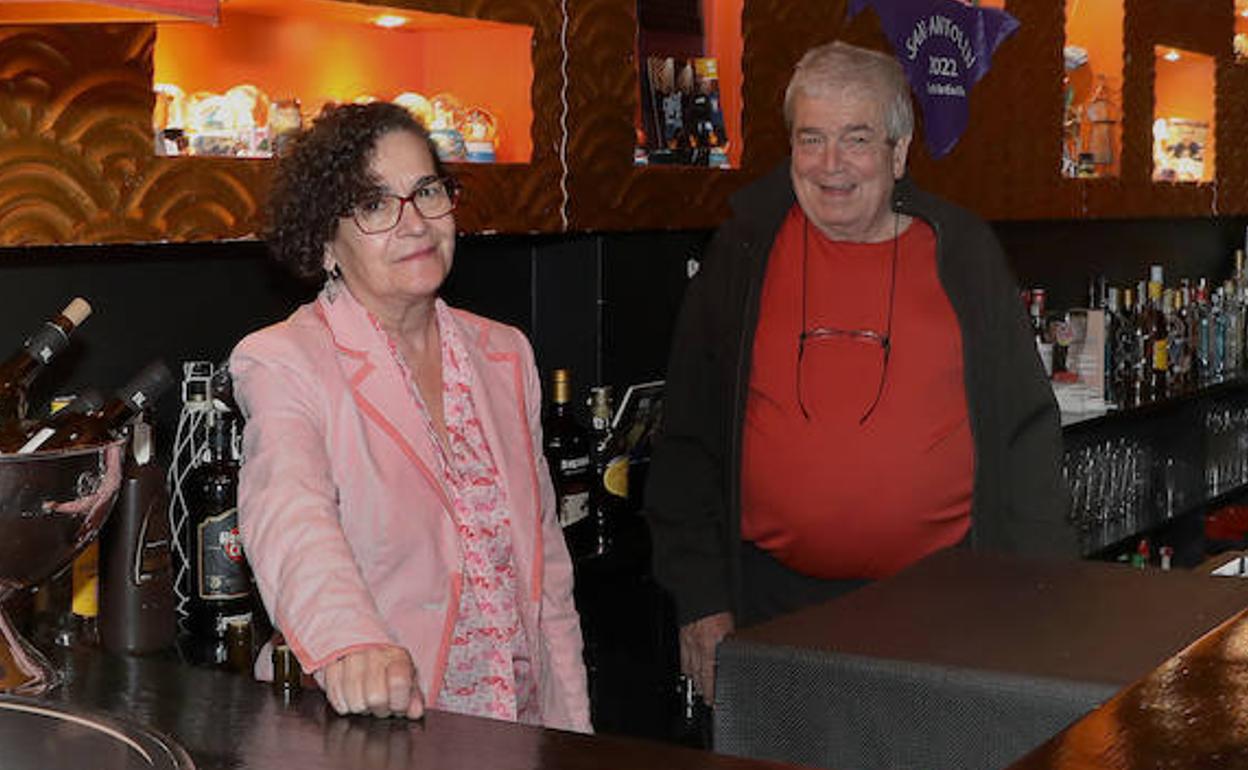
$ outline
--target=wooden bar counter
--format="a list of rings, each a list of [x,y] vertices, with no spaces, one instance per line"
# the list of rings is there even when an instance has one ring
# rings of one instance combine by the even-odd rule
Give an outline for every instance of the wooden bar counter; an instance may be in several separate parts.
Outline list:
[[[1009,770],[1126,770],[1138,768],[1166,768],[1170,770],[1215,770],[1248,767],[1248,611],[1230,619],[1016,763]],[[1182,611],[1181,606],[1158,611]]]
[[[514,770],[684,768],[692,770],[761,770],[791,766],[733,758],[676,746],[619,737],[583,735],[433,711],[420,721],[336,716],[320,692],[305,690],[289,702],[265,684],[239,674],[193,667],[174,660],[77,652],[66,659],[69,681],[44,700],[121,719],[159,732],[184,747],[198,770],[399,770]],[[87,757],[82,767],[99,767]],[[0,766],[8,767],[0,746]]]
[[[1162,665],[1160,687],[1173,687],[1176,675],[1165,662],[1248,606],[1248,581],[1178,571],[1138,570],[1117,564],[1033,559],[954,549],[940,552],[896,575],[829,602],[771,620],[728,637],[718,650],[714,747],[721,753],[850,770],[998,770],[1020,759],[1071,724]],[[1198,673],[1205,657],[1185,663],[1183,681],[1211,700],[1237,688],[1232,677]],[[1248,625],[1232,644],[1215,647],[1225,663],[1219,673],[1238,673],[1248,685]],[[1182,722],[1195,706],[1185,697],[1168,699],[1165,723]],[[1240,719],[1242,741],[1248,742],[1248,705],[1235,711],[1214,700],[1200,706]],[[1091,764],[1054,767],[1136,767],[1140,765]],[[1141,715],[1158,716],[1152,706],[1137,707]],[[1230,664],[1237,649],[1243,661],[1238,670]]]

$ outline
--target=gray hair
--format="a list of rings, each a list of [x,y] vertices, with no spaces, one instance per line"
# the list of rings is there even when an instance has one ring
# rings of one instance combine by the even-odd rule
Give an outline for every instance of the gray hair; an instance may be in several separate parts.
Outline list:
[[[883,103],[885,127],[889,142],[895,142],[913,134],[914,119],[908,84],[901,66],[893,57],[880,52],[835,41],[810,49],[800,60],[786,89],[783,108],[786,127],[792,132],[795,103],[798,95],[817,97],[852,86],[866,86],[880,96]]]

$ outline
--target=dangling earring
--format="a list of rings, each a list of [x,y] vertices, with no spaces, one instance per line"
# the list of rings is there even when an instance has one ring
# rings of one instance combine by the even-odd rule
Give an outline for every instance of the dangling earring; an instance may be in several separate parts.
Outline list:
[[[342,278],[342,272],[339,264],[335,263],[326,269],[326,278],[324,287],[327,298],[331,303],[336,299],[340,290],[340,286]]]

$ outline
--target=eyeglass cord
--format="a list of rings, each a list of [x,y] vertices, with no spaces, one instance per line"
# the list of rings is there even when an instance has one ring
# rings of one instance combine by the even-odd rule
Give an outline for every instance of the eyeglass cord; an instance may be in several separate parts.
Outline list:
[[[863,425],[875,410],[882,398],[891,350],[891,333],[896,285],[896,277],[899,252],[900,214],[894,210],[894,233],[885,331],[880,341],[883,359],[881,375],[875,396],[866,411],[859,420],[859,425]],[[810,421],[810,416],[804,404],[801,389],[801,365],[807,333],[807,300],[809,220],[803,211],[803,232],[801,311],[801,328],[798,339],[799,343],[796,392],[799,408],[805,420]]]

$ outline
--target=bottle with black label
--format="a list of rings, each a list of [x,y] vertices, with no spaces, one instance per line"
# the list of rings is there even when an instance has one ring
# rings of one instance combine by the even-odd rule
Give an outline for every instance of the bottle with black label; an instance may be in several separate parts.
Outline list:
[[[230,620],[251,620],[253,609],[253,579],[244,555],[239,528],[237,501],[239,463],[234,448],[234,418],[228,411],[214,409],[208,413],[208,458],[190,473],[185,485],[189,515],[185,531],[186,542],[184,546],[189,560],[187,595],[187,631],[201,640],[224,641]],[[222,644],[218,663],[224,663],[226,650]]]
[[[571,378],[568,369],[556,369],[552,375],[552,393],[550,405],[543,421],[543,435],[544,453],[550,467],[556,498],[556,512],[572,557],[577,560],[591,553],[596,539],[593,529],[594,523],[589,516],[592,473],[588,432],[575,418],[571,404]]]

